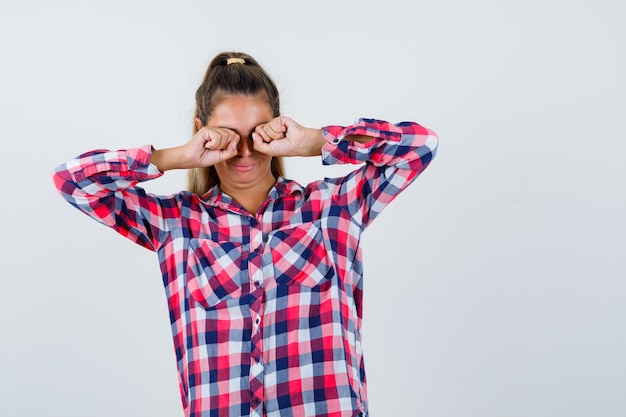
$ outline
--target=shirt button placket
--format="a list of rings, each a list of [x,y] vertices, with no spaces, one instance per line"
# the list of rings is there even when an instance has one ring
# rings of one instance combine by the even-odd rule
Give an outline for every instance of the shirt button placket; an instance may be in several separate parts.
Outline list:
[[[262,259],[263,246],[262,231],[256,219],[251,219],[250,224],[250,252],[248,268],[250,272],[250,280],[253,285],[251,289],[251,296],[250,315],[252,322],[250,363],[250,402],[251,416],[257,416],[262,417],[263,391],[263,378],[264,366],[262,360],[262,331],[261,327],[262,319],[262,311],[263,307],[261,302],[263,295],[263,282]]]
[[[255,397],[253,397],[250,402],[250,416],[253,417],[263,417],[262,401]]]

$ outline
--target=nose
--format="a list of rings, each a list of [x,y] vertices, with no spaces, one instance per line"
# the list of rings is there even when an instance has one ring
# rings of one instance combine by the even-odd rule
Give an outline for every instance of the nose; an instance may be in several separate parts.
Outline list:
[[[245,157],[251,156],[254,150],[251,136],[249,137],[241,137],[240,141],[239,141],[237,149],[238,149],[238,156]]]

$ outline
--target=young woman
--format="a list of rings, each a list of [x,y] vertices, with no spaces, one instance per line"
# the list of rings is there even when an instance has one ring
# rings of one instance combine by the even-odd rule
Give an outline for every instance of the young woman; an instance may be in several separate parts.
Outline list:
[[[395,124],[364,118],[354,125],[309,129],[280,114],[278,90],[263,68],[249,55],[230,52],[215,56],[196,95],[195,134],[186,145],[156,151],[151,145],[126,150],[89,152],[55,169],[54,182],[65,199],[80,210],[158,255],[169,308],[179,375],[180,388],[185,416],[292,416],[341,417],[367,415],[368,409],[360,331],[362,312],[362,258],[359,244],[362,232],[379,213],[426,168],[434,156],[438,141],[433,131],[411,122]],[[281,156],[321,156],[324,164],[347,163],[362,165],[345,177],[317,181],[305,186],[284,178]],[[157,178],[169,169],[189,169],[189,189],[168,197],[151,195],[138,186],[139,182]]]

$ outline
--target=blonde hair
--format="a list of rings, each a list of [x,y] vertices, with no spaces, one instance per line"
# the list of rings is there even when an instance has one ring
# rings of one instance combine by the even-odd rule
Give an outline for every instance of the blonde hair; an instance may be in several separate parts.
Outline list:
[[[267,73],[254,58],[247,54],[239,52],[223,52],[213,58],[206,72],[202,83],[196,92],[196,103],[193,128],[194,134],[199,130],[195,122],[196,118],[200,120],[204,127],[216,106],[224,96],[231,95],[265,96],[275,118],[280,115],[280,105],[278,89],[273,81]],[[188,190],[201,196],[215,185],[219,184],[219,177],[214,167],[196,168],[188,170]],[[271,163],[271,172],[274,177],[284,176],[284,166],[281,157],[273,157]]]

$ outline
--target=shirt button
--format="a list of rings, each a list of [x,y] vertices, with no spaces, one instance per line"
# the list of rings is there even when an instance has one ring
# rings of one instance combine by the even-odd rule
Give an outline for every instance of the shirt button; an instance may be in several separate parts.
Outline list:
[[[251,219],[250,221],[250,225],[253,227],[256,227],[258,223],[259,222],[255,219]]]

